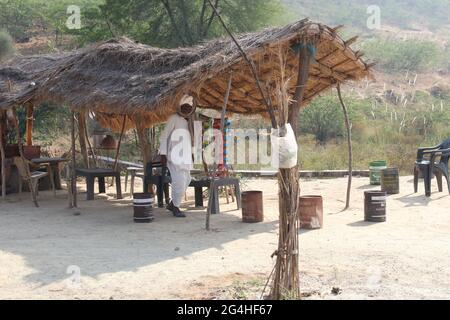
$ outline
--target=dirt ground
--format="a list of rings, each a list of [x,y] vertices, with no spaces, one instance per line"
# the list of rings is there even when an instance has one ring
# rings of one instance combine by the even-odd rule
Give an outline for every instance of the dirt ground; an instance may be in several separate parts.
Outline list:
[[[273,180],[250,180],[245,182],[245,190],[264,190],[265,222],[258,224],[245,224],[241,222],[241,212],[235,210],[235,204],[227,205],[223,198],[221,207],[224,213],[212,217],[212,232],[204,231],[205,211],[188,208],[188,219],[175,219],[164,210],[156,210],[156,220],[150,224],[133,224],[131,199],[115,200],[112,193],[89,202],[85,200],[85,193],[81,193],[77,210],[67,210],[66,191],[59,191],[56,200],[50,192],[40,192],[40,208],[33,207],[28,194],[7,196],[7,202],[0,202],[0,299],[224,299],[258,299],[275,262],[270,258],[277,246],[277,183]],[[301,283],[303,295],[309,299],[450,299],[450,195],[434,191],[430,199],[425,198],[422,184],[419,194],[413,194],[412,177],[402,177],[401,182],[402,194],[388,198],[388,221],[384,223],[367,223],[363,221],[363,191],[370,189],[367,178],[354,179],[352,210],[343,213],[346,179],[302,181],[302,194],[324,195],[325,225],[321,230],[300,232],[300,255]],[[190,189],[188,206],[193,204],[193,193]],[[80,191],[86,190],[79,182]]]

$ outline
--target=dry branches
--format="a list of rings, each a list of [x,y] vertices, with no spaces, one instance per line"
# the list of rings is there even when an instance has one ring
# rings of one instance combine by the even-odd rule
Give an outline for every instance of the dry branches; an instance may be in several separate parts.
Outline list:
[[[272,290],[269,298],[279,300],[288,298],[295,299],[300,299],[299,269],[298,266],[298,220],[298,213],[299,182],[298,165],[290,169],[280,169],[278,174],[279,192],[279,237],[278,248],[275,254],[277,259],[273,276]],[[285,78],[285,73],[286,53],[279,48],[278,55],[279,59],[280,77],[276,86],[276,91],[277,103],[279,107],[278,112],[278,119],[280,124],[280,128],[284,128],[288,122],[289,107],[292,106],[288,89],[290,80]],[[299,77],[298,84],[305,79]]]

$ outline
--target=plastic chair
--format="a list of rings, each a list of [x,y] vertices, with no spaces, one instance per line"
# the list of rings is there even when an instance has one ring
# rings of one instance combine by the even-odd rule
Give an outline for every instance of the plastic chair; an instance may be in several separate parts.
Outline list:
[[[443,192],[443,186],[442,181],[443,175],[446,179],[448,188],[450,194],[450,187],[449,170],[448,168],[450,156],[450,138],[437,146],[433,147],[418,148],[417,157],[414,169],[414,192],[418,193],[418,184],[420,173],[423,176],[425,188],[425,195],[430,198],[431,194],[431,181],[434,175],[437,180],[439,192]]]
[[[147,171],[146,169],[147,175],[144,179],[144,193],[148,189],[149,185],[156,185],[157,191],[157,195],[158,205],[159,209],[164,207],[164,199],[167,206],[170,202],[169,193],[169,184],[171,183],[171,179],[169,169],[166,167],[161,165],[161,163],[155,163],[151,162],[147,164]],[[154,170],[159,169],[161,170]]]
[[[53,175],[50,165],[42,165],[38,166],[27,160],[20,157],[14,157],[14,164],[17,168],[19,173],[19,193],[22,192],[22,185],[23,181],[27,181],[29,184],[30,190],[34,204],[39,207],[37,200],[39,180],[46,177],[50,178],[52,188],[54,195],[56,195],[55,186]],[[46,169],[46,172],[38,171],[38,169]]]

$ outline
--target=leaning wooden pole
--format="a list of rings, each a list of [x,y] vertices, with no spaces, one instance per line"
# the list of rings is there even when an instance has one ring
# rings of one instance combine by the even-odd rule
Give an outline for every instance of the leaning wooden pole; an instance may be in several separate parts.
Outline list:
[[[123,121],[120,135],[117,147],[114,164],[113,166],[113,170],[116,171],[118,166],[118,162],[120,154],[121,146],[122,142],[126,127],[127,120],[127,116],[125,114],[123,117]]]
[[[341,91],[340,85],[338,82],[337,89],[338,95],[344,114],[345,122],[347,133],[348,149],[349,157],[348,164],[349,168],[348,169],[349,171],[348,182],[346,200],[346,205],[344,211],[350,208],[351,194],[352,181],[353,175],[353,156],[352,139],[351,126],[349,118],[348,110],[344,102]]]
[[[36,190],[34,190],[33,185],[31,181],[31,174],[29,165],[27,160],[24,155],[23,148],[23,144],[21,134],[20,132],[19,121],[15,107],[13,107],[13,113],[16,124],[15,123],[16,131],[16,137],[19,150],[19,153],[22,160],[25,165],[26,177],[32,197],[32,200],[36,207],[40,207],[37,201],[36,193]]]
[[[297,138],[299,134],[298,130],[298,126],[299,114],[302,103],[304,99],[304,95],[306,91],[306,86],[309,76],[309,70],[311,58],[306,44],[303,44],[300,49],[299,56],[299,67],[296,88],[293,100],[290,105],[288,122],[290,123]]]
[[[92,157],[93,163],[94,163],[94,167],[97,168],[98,166],[97,157],[95,152],[90,141],[88,131],[87,126],[86,124],[84,128],[85,130],[85,134],[86,140],[89,150],[89,152]]]
[[[70,207],[72,208],[76,208],[77,206],[77,196],[76,175],[76,150],[75,139],[76,141],[75,132],[75,113],[76,112],[72,111],[71,116],[71,159],[71,188],[70,186],[71,192],[71,203]]]
[[[1,170],[2,178],[1,176],[2,184],[2,198],[5,199],[6,197],[6,157],[4,145],[4,139],[3,141],[4,136],[6,119],[5,113],[2,111],[0,111],[0,146],[1,166]]]
[[[90,167],[87,145],[86,126],[86,112],[81,110],[78,114],[78,129],[79,135],[78,133],[79,139],[80,149],[85,167],[89,169]]]
[[[26,106],[26,144],[27,146],[31,146],[33,142],[32,143],[33,133],[33,119],[34,107],[32,103],[28,103]]]
[[[136,126],[136,130],[138,137],[140,147],[143,160],[144,170],[146,176],[150,173],[147,173],[147,165],[151,160],[151,150],[146,127],[142,117],[137,116],[134,120]],[[149,186],[146,192],[154,193],[153,191],[153,187]]]

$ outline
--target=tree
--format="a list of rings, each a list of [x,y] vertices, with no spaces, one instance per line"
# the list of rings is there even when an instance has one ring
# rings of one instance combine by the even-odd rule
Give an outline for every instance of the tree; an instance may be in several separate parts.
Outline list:
[[[222,29],[206,0],[132,0],[128,1],[114,0],[106,0],[104,4],[83,11],[83,17],[86,25],[79,31],[66,31],[79,35],[82,42],[89,42],[102,40],[116,36],[128,36],[138,41],[155,46],[164,47],[191,46],[199,43],[205,39],[217,37],[224,34]],[[265,26],[276,24],[282,12],[282,6],[280,0],[236,0],[232,1],[214,0],[222,15],[235,32],[255,31]]]
[[[7,57],[14,52],[13,41],[12,37],[5,31],[1,30],[0,31],[0,61]]]
[[[0,29],[5,29],[14,38],[19,41],[28,36],[29,29],[32,27],[34,13],[35,13],[32,1],[30,0],[0,0]]]

